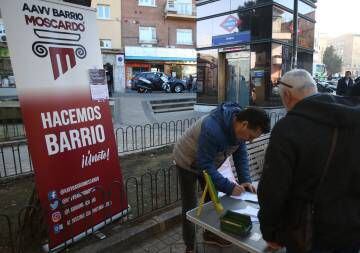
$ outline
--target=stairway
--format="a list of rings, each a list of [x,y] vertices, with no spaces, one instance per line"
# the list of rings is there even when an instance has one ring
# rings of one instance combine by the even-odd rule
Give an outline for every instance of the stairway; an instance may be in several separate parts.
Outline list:
[[[190,111],[194,110],[194,106],[196,102],[196,98],[178,98],[180,99],[175,99],[157,100],[153,100],[149,101],[152,110],[154,114],[165,113],[173,112]]]

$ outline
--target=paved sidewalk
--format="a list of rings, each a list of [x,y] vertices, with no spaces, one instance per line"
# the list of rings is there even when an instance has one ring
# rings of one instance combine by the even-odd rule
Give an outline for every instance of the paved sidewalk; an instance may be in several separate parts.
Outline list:
[[[152,238],[138,243],[140,244],[135,245],[130,248],[121,250],[122,253],[185,253],[185,246],[182,239],[182,232],[181,225],[179,225],[161,234],[156,235]],[[198,253],[237,253],[246,252],[234,246],[224,249],[219,248],[215,246],[209,245],[204,244],[202,238],[202,231],[199,230],[197,238],[198,244]]]

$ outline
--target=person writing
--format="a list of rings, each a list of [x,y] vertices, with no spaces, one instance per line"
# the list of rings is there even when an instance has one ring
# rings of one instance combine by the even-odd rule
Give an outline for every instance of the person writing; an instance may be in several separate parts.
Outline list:
[[[197,203],[197,192],[196,184],[198,180],[204,190],[205,184],[202,173],[203,169],[207,171],[218,190],[229,195],[239,195],[247,190],[255,193],[255,189],[251,183],[251,179],[249,171],[248,157],[246,145],[246,141],[251,141],[259,136],[263,133],[268,133],[270,129],[270,121],[268,116],[264,110],[255,108],[241,109],[237,103],[223,103],[216,109],[206,116],[201,118],[188,129],[176,144],[173,152],[174,160],[178,169],[182,198],[183,238],[186,245],[186,253],[194,252],[195,236],[195,226],[186,220],[186,212],[196,207]],[[229,156],[233,157],[234,164],[237,172],[238,182],[234,183],[223,177],[217,170],[221,165]],[[230,243],[205,230],[203,236],[205,242],[224,247],[231,245]]]

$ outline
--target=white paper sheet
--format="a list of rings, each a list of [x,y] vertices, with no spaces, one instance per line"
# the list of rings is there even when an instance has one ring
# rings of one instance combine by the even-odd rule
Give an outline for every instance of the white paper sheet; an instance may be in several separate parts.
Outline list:
[[[259,223],[259,219],[255,217],[251,217],[253,216],[250,217],[252,222],[255,223]]]
[[[257,218],[258,212],[260,210],[251,206],[247,206],[246,208],[241,209],[231,210],[231,211],[242,214],[247,215],[252,217]]]
[[[248,192],[246,192],[244,193],[239,196],[230,196],[235,199],[239,199],[241,200],[254,202],[258,203],[258,198],[256,194]]]
[[[90,85],[91,93],[92,100],[102,100],[109,99],[109,93],[107,85]]]
[[[239,196],[232,196],[230,197],[236,199],[241,200],[248,201],[256,203],[258,203],[258,199],[257,195],[253,193],[246,192],[244,193]],[[220,192],[218,194],[219,198],[224,196],[227,194]]]

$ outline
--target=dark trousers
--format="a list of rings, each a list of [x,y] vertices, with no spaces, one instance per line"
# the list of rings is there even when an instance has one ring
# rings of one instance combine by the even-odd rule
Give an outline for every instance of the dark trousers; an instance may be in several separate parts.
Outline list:
[[[182,200],[182,227],[183,239],[187,248],[194,249],[196,237],[195,225],[186,219],[186,213],[191,210],[197,207],[197,198],[198,194],[197,187],[197,183],[198,181],[203,191],[205,186],[205,181],[202,174],[196,174],[187,170],[178,167],[178,172],[180,184]],[[209,195],[207,194],[205,201],[206,202],[210,201]]]
[[[346,248],[335,250],[318,250],[314,249],[309,252],[310,253],[359,253],[360,251],[360,245],[356,244],[358,245],[350,246]]]

